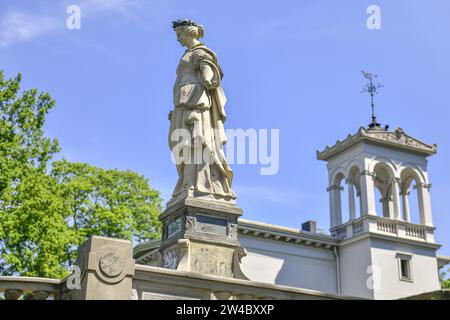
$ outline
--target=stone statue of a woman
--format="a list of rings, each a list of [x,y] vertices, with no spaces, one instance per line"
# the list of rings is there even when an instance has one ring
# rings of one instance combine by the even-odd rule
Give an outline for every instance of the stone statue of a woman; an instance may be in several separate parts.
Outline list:
[[[226,141],[226,137],[223,125],[226,118],[224,107],[226,100],[221,84],[223,73],[218,63],[216,54],[198,40],[204,36],[204,27],[191,20],[184,19],[172,22],[174,30],[181,45],[187,48],[180,61],[176,72],[177,76],[173,90],[174,109],[169,115],[170,122],[169,145],[176,161],[179,178],[169,205],[184,197],[200,197],[208,199],[224,200],[228,202],[234,203],[236,195],[231,188],[233,174],[225,158],[222,148]],[[187,134],[190,139],[185,139]],[[179,148],[181,143],[184,148]]]

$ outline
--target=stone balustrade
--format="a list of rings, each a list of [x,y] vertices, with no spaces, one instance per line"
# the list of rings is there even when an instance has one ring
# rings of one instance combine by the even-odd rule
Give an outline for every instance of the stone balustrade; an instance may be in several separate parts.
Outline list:
[[[351,238],[357,235],[368,232],[383,235],[394,236],[398,238],[425,242],[430,243],[434,243],[434,227],[406,222],[402,220],[397,220],[371,215],[366,215],[356,219],[355,219],[331,229],[332,235],[342,240]]]
[[[86,241],[78,250],[77,264],[79,268],[77,287],[69,286],[69,281],[75,274],[61,280],[54,279],[23,277],[0,277],[0,290],[6,300],[31,299],[42,300],[49,299],[72,300],[182,300],[196,299],[209,300],[256,300],[279,299],[346,299],[344,296],[311,290],[257,282],[196,272],[192,272],[135,264],[132,255],[132,245],[130,241],[94,236]]]
[[[192,299],[197,300],[274,300],[281,299],[310,300],[346,299],[341,295],[329,294],[313,290],[257,282],[239,279],[202,274],[141,265],[136,265],[133,280],[133,295],[134,299],[145,300],[158,300],[162,299],[171,300]]]
[[[405,230],[407,238],[408,237],[409,237],[421,239],[425,239],[426,237],[426,230],[420,226],[412,225],[410,226],[406,226]]]
[[[362,220],[360,221],[354,221],[353,224],[353,234],[355,235],[364,231],[364,224]]]
[[[377,227],[377,231],[379,231],[385,233],[393,234],[397,235],[397,226],[394,220],[389,220],[391,221],[377,219],[376,223]]]
[[[312,290],[259,282],[196,272],[185,271],[135,264],[132,255],[132,245],[130,241],[95,236],[88,239],[84,244],[79,247],[77,262],[79,273],[75,273],[62,280],[43,278],[4,276],[0,277],[0,290],[6,300],[24,300],[28,299],[43,300],[49,299],[62,300],[196,300],[262,300],[283,299],[308,300],[353,299],[355,298]]]
[[[36,300],[59,299],[61,295],[61,280],[55,279],[31,277],[5,276],[0,276],[0,292],[2,292],[5,299],[10,300],[29,299]]]

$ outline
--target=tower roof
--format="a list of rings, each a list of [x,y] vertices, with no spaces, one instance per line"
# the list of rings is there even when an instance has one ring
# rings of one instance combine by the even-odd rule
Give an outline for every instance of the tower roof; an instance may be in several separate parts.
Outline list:
[[[380,128],[381,127],[367,129],[363,127],[361,127],[356,134],[349,134],[346,139],[341,141],[339,140],[332,146],[328,146],[322,151],[317,150],[317,160],[326,160],[361,142],[371,143],[372,144],[381,145],[385,147],[409,152],[425,156],[429,156],[435,154],[437,151],[437,144],[429,145],[417,139],[408,135],[400,128],[398,128],[394,131],[390,131]]]

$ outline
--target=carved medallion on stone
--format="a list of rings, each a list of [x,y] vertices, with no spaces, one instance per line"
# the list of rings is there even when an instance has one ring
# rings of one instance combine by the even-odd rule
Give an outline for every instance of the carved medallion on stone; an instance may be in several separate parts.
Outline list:
[[[113,251],[108,251],[101,256],[99,264],[100,266],[100,270],[106,275],[111,278],[116,277],[121,274],[124,269],[125,265],[125,260],[120,253]]]

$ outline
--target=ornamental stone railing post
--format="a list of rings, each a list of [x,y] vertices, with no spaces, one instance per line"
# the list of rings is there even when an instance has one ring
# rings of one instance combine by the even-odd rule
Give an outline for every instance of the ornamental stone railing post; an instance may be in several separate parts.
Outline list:
[[[70,299],[87,300],[130,300],[132,297],[132,276],[134,275],[135,267],[134,261],[132,256],[133,250],[132,243],[129,241],[96,236],[92,236],[78,248],[78,254],[76,264],[80,269],[80,289],[71,289],[68,295]]]

